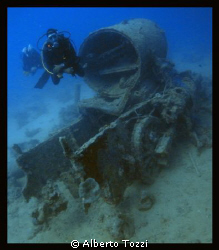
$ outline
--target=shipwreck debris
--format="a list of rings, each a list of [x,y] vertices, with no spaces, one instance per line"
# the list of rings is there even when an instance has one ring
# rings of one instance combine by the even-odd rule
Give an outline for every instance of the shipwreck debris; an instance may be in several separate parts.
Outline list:
[[[32,212],[33,222],[36,225],[40,225],[46,223],[53,217],[62,211],[66,210],[68,202],[63,196],[60,192],[57,185],[53,185],[55,184],[49,180],[48,180],[46,185],[43,187],[42,192],[42,197],[41,197],[39,206]]]
[[[12,149],[19,155],[23,154],[23,152],[19,145],[17,144],[13,144]]]
[[[149,193],[145,190],[142,190],[140,200],[138,207],[138,210],[142,211],[146,211],[152,208],[155,202],[155,198],[154,195],[153,195]]]
[[[79,186],[79,196],[82,200],[83,205],[86,213],[88,212],[88,209],[91,203],[95,202],[99,197],[100,195],[100,188],[98,183],[93,178],[89,178],[84,181],[81,182]]]
[[[85,212],[100,197],[116,207],[123,200],[125,189],[135,181],[145,184],[152,184],[161,169],[168,165],[170,154],[173,150],[173,143],[177,141],[179,136],[190,137],[196,128],[193,121],[194,113],[198,115],[197,111],[201,105],[199,89],[200,79],[189,71],[179,73],[174,69],[174,65],[165,59],[167,51],[167,43],[164,32],[152,21],[143,19],[134,19],[108,28],[104,28],[90,34],[81,45],[80,52],[81,59],[85,66],[85,80],[89,86],[97,92],[97,96],[86,100],[81,100],[78,104],[80,116],[69,125],[52,136],[47,140],[19,156],[17,160],[19,166],[27,174],[27,182],[22,193],[27,201],[33,196],[46,203],[34,212],[34,218],[40,223],[44,223],[50,204],[45,196],[45,189],[52,190],[49,186],[61,179],[65,183],[73,197],[82,203]],[[121,214],[117,210],[117,214],[108,228],[112,236],[116,239],[131,238],[134,233],[134,226],[131,216]],[[142,193],[138,210],[145,211],[152,208],[156,198],[151,195]],[[67,205],[64,200],[59,202],[55,194],[53,206],[60,206],[64,209]],[[55,217],[57,209],[52,212]]]

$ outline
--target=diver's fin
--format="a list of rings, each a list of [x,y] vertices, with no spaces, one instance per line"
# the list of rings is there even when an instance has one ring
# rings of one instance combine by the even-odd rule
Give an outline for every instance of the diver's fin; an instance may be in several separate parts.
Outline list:
[[[34,87],[35,88],[37,88],[42,89],[45,85],[49,79],[50,75],[47,71],[44,71],[44,72],[40,78],[37,83]]]
[[[62,75],[61,74],[59,78],[58,76],[54,74],[52,75],[51,76],[52,81],[55,85],[59,84],[60,80],[61,77],[62,79]]]

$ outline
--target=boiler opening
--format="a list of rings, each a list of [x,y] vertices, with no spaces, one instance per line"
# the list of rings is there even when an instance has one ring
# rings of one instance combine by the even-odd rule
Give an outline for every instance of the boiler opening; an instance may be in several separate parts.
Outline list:
[[[132,43],[128,37],[117,31],[110,29],[106,30],[101,30],[91,35],[86,39],[81,47],[79,54],[81,58],[83,65],[86,65],[85,72],[86,76],[89,80],[91,87],[97,91],[102,91],[112,87],[116,84],[120,83],[119,85],[121,89],[126,87],[126,84],[130,77],[136,73],[140,67],[139,57]]]

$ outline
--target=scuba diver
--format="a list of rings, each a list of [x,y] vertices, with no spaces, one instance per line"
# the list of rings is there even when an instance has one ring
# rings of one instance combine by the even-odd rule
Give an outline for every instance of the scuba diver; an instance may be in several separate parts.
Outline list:
[[[42,65],[40,55],[30,44],[28,46],[23,48],[22,51],[23,73],[26,75],[32,74],[33,76],[36,73],[37,69],[42,68]]]
[[[69,37],[64,36],[63,32],[59,32],[55,29],[48,29],[46,34],[45,34],[38,39],[38,43],[42,37],[47,36],[47,40],[43,45],[41,52],[41,58],[43,67],[45,71],[42,75],[39,80],[35,86],[35,88],[43,88],[50,76],[52,80],[55,85],[59,84],[61,78],[63,78],[63,73],[67,73],[73,76],[76,74],[83,78],[84,74],[84,71],[82,67],[79,63],[80,59],[76,54],[75,50],[71,42]]]

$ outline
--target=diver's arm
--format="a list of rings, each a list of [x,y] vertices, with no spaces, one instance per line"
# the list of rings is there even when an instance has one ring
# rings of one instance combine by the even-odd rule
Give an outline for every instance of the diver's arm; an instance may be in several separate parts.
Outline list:
[[[42,68],[42,64],[40,54],[34,49],[33,48],[32,54],[33,62],[34,66],[38,68]]]

